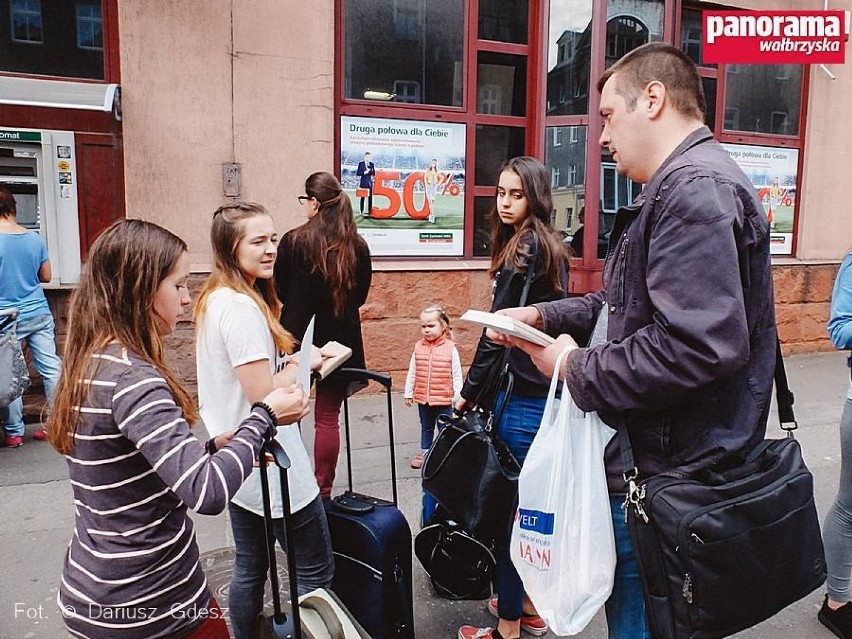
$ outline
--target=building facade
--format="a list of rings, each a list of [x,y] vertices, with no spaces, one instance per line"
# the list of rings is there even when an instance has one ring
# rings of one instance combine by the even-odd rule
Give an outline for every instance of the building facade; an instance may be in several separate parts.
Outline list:
[[[702,59],[702,12],[720,5],[674,0],[329,0],[309,4],[275,0],[219,0],[154,3],[137,0],[0,0],[0,179],[17,193],[22,221],[43,233],[58,269],[48,293],[59,320],[92,240],[109,222],[127,215],[160,223],[187,239],[196,285],[210,269],[209,226],[211,212],[227,198],[252,199],[267,205],[282,233],[306,219],[297,199],[307,175],[319,169],[337,173],[357,210],[369,196],[356,180],[357,164],[370,151],[377,170],[372,209],[357,221],[374,254],[374,284],[363,313],[368,366],[402,375],[418,333],[417,312],[431,302],[441,303],[455,318],[466,309],[489,307],[488,261],[490,217],[496,173],[504,160],[523,153],[538,157],[549,167],[554,194],[553,223],[569,239],[585,218],[583,256],[571,258],[571,293],[583,293],[598,285],[607,238],[615,212],[642,188],[616,173],[614,162],[596,143],[601,126],[595,82],[607,66],[645,41],[666,41],[682,48],[698,65],[708,101],[707,123],[752,179],[771,219],[779,327],[786,349],[797,352],[829,348],[825,327],[833,277],[840,259],[852,246],[844,173],[852,158],[852,120],[843,116],[852,98],[852,77],[847,66],[709,65]],[[192,327],[187,322],[173,339],[179,368],[188,381],[194,381]],[[756,9],[823,9],[823,2],[733,1],[726,6]],[[467,364],[475,346],[478,331],[458,323],[455,334]],[[434,161],[440,176],[437,196],[428,207],[422,172]],[[832,9],[852,9],[852,1],[832,2]]]

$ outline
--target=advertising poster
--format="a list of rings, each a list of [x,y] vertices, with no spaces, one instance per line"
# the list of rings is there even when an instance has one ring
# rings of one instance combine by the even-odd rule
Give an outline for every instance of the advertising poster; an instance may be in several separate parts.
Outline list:
[[[748,177],[754,186],[767,214],[770,226],[771,254],[788,255],[792,253],[792,237],[797,198],[796,186],[798,162],[798,149],[732,144],[722,144]]]
[[[463,250],[465,179],[465,128],[464,124],[341,116],[341,183],[351,200],[359,231],[367,242],[373,256],[462,256]]]

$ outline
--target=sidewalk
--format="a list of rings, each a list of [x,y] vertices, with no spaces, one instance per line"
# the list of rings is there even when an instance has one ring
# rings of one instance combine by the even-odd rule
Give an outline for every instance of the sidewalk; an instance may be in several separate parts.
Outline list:
[[[65,461],[45,443],[31,440],[33,426],[29,426],[25,445],[18,449],[0,449],[0,549],[0,573],[4,582],[0,592],[0,639],[58,638],[67,636],[55,602],[65,552],[73,526],[73,508]],[[796,412],[800,428],[797,434],[814,477],[818,510],[823,516],[835,496],[840,467],[839,446],[837,427],[849,379],[842,352],[788,357],[786,361],[790,383],[796,395]],[[386,421],[386,402],[383,395],[355,396],[350,405],[354,427],[352,437],[354,482],[357,490],[379,497],[391,498]],[[466,623],[493,625],[494,619],[485,611],[484,602],[451,602],[437,597],[415,558],[414,573],[415,636],[426,639],[453,639],[459,625]],[[419,447],[419,426],[415,409],[405,407],[400,393],[393,396],[396,425],[396,463],[401,507],[416,534],[420,504],[419,473],[408,466],[409,458]],[[737,635],[742,638],[803,639],[833,636],[816,621],[816,613],[823,596],[819,590],[759,626]],[[217,517],[194,516],[199,546],[210,557],[217,556],[206,568],[212,586],[226,585],[227,552],[213,553],[232,546],[229,522],[224,514]],[[584,639],[604,639],[607,635],[602,612],[580,636]],[[342,450],[335,493],[344,489],[346,481],[345,454]],[[304,429],[307,448],[311,450],[312,422],[308,419]],[[778,436],[777,419],[773,413],[768,434]],[[226,605],[227,597],[219,595],[220,604]],[[198,437],[204,439],[203,428],[199,428]],[[394,380],[398,389],[402,380]]]

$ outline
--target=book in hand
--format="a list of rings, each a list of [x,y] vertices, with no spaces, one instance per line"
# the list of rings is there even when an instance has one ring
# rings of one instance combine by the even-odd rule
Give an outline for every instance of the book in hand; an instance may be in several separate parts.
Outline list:
[[[343,364],[347,360],[352,356],[352,349],[335,341],[330,341],[320,348],[320,352],[323,358],[319,369],[313,372],[317,380],[322,380]]]
[[[555,339],[539,330],[510,316],[471,309],[465,312],[459,319],[491,329],[496,332],[511,335],[528,341],[541,346],[547,346],[554,343]]]

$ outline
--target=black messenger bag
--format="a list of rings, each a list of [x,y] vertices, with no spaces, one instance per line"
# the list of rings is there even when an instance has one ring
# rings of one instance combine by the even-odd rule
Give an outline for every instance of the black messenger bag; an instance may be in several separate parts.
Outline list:
[[[800,446],[792,435],[796,425],[779,343],[777,351],[775,378],[780,421],[787,438],[763,440],[740,465],[720,472],[710,469],[685,477],[676,473],[657,475],[637,483],[638,471],[635,467],[626,427],[618,428],[628,492],[623,506],[643,581],[647,617],[652,636],[657,639],[709,639],[728,636],[763,621],[818,588],[826,579],[826,567],[813,491],[813,477],[803,461]]]

